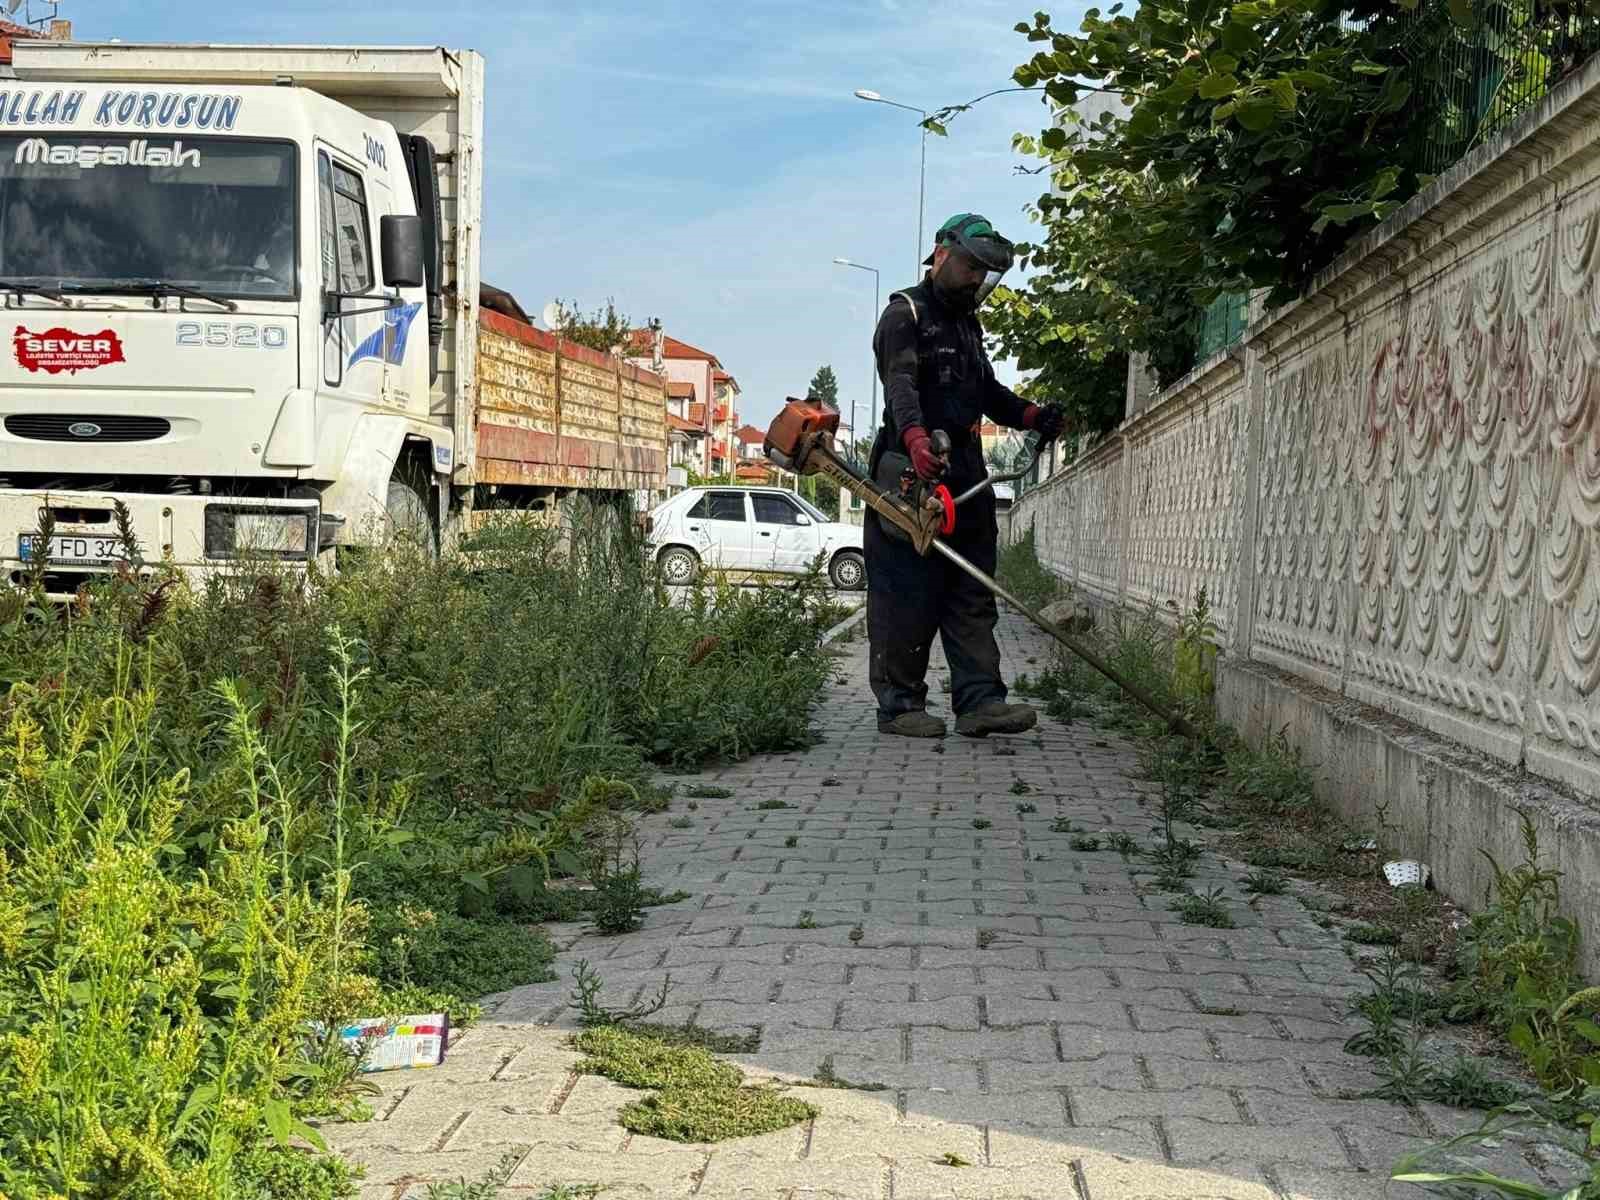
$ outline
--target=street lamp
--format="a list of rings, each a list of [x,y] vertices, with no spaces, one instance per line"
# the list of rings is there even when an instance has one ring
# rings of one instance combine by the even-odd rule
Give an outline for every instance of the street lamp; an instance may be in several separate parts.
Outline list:
[[[927,112],[919,108],[886,99],[877,92],[866,89],[857,89],[853,94],[858,98],[866,101],[884,104],[918,113],[922,117],[921,132],[921,166],[919,174],[919,199],[917,225],[917,240],[913,280],[920,276],[923,257],[924,209],[927,130],[926,126]]]
[[[875,295],[873,313],[874,324],[878,320],[880,301],[880,274],[878,269],[860,264],[843,257],[834,257],[833,262],[838,265],[871,272],[874,276]],[[869,413],[869,426],[875,423],[877,412],[876,405],[878,374],[874,355],[871,388],[872,401]],[[855,421],[855,402],[852,398],[852,457],[856,456],[856,448],[860,440]]]

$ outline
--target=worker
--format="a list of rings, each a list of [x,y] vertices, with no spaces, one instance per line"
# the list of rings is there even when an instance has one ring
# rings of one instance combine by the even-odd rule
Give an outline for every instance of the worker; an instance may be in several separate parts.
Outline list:
[[[1014,261],[1013,247],[982,216],[963,212],[941,225],[921,283],[891,296],[875,330],[874,350],[886,407],[869,466],[876,477],[884,453],[901,449],[921,480],[943,480],[955,494],[987,477],[979,428],[985,417],[1003,426],[1032,430],[1051,440],[1064,428],[1063,410],[1027,403],[997,380],[984,348],[977,308]],[[958,733],[974,737],[1025,732],[1038,720],[1032,707],[1008,703],[994,630],[998,617],[997,600],[988,589],[941,556],[923,556],[869,511],[865,517],[864,544],[868,578],[869,680],[878,704],[878,728],[883,733],[931,739],[946,735],[946,722],[927,712],[925,679],[933,635],[938,632],[951,673],[951,699]],[[981,570],[993,576],[997,558],[997,522],[993,491],[986,489],[960,506],[955,532],[944,540]],[[931,437],[939,430],[952,441],[947,462],[938,455]]]

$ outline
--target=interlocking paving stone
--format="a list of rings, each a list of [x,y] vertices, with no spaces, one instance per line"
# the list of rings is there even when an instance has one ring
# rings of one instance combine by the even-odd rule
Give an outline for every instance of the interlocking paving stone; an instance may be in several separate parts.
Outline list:
[[[1156,800],[1131,743],[1082,722],[1065,728],[1047,719],[1022,738],[930,743],[878,736],[865,683],[865,643],[854,642],[838,665],[845,678],[815,710],[822,741],[809,749],[710,770],[687,781],[732,788],[734,796],[642,820],[643,868],[652,885],[692,892],[690,900],[652,910],[642,931],[606,939],[579,925],[554,927],[560,979],[489,998],[489,1019],[458,1038],[440,1069],[378,1075],[377,1121],[325,1128],[331,1145],[368,1166],[361,1200],[422,1198],[428,1181],[478,1177],[508,1153],[520,1155],[507,1195],[534,1195],[548,1183],[606,1183],[608,1197],[752,1200],[1378,1200],[1397,1156],[1475,1124],[1475,1116],[1428,1104],[1418,1114],[1358,1095],[1376,1084],[1369,1062],[1341,1052],[1362,980],[1336,934],[1310,923],[1294,896],[1244,903],[1238,865],[1203,859],[1195,886],[1223,886],[1239,929],[1185,927],[1138,858],[1073,851],[1051,823],[1066,816],[1088,831],[1126,830],[1148,845]],[[601,973],[610,1005],[673,980],[667,1019],[763,1034],[757,1051],[725,1058],[821,1107],[822,1116],[792,1130],[710,1146],[685,1146],[627,1134],[616,1113],[640,1093],[573,1070],[570,967],[583,956]],[[1046,653],[1041,636],[1009,616],[999,630],[1009,670]],[[837,1077],[881,1091],[793,1087],[827,1064]],[[1501,1146],[1492,1163],[1534,1178],[1517,1148]],[[755,811],[762,799],[785,799],[793,809]],[[946,1152],[975,1165],[944,1166]]]

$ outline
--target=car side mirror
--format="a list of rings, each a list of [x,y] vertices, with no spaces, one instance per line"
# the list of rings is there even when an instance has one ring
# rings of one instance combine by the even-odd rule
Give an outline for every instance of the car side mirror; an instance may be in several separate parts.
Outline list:
[[[812,518],[805,514],[798,514],[796,523],[800,526],[811,526],[813,522]]]
[[[392,287],[415,288],[425,286],[424,230],[421,217],[414,215],[386,215],[380,219],[380,245],[385,283]]]

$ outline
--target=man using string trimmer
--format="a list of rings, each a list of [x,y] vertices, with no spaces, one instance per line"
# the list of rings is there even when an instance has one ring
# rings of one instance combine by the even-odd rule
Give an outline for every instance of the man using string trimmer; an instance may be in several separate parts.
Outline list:
[[[952,217],[939,228],[922,283],[891,296],[874,335],[874,352],[886,399],[883,423],[871,452],[869,474],[886,488],[910,471],[927,485],[942,481],[951,492],[964,493],[987,477],[979,428],[985,417],[1005,427],[1037,431],[1047,442],[1060,434],[1065,419],[1060,408],[1028,404],[997,380],[984,348],[977,308],[1014,261],[1013,247],[982,216],[968,213]],[[933,635],[938,632],[951,671],[951,696],[958,733],[974,737],[1025,732],[1037,722],[1029,706],[1008,704],[994,632],[999,610],[992,591],[943,557],[925,555],[903,531],[870,510],[865,516],[864,545],[868,578],[867,621],[870,650],[869,680],[878,704],[878,726],[883,733],[930,738],[945,736],[946,722],[927,712],[925,678]],[[994,492],[986,488],[971,496],[945,543],[992,577],[998,557]]]

